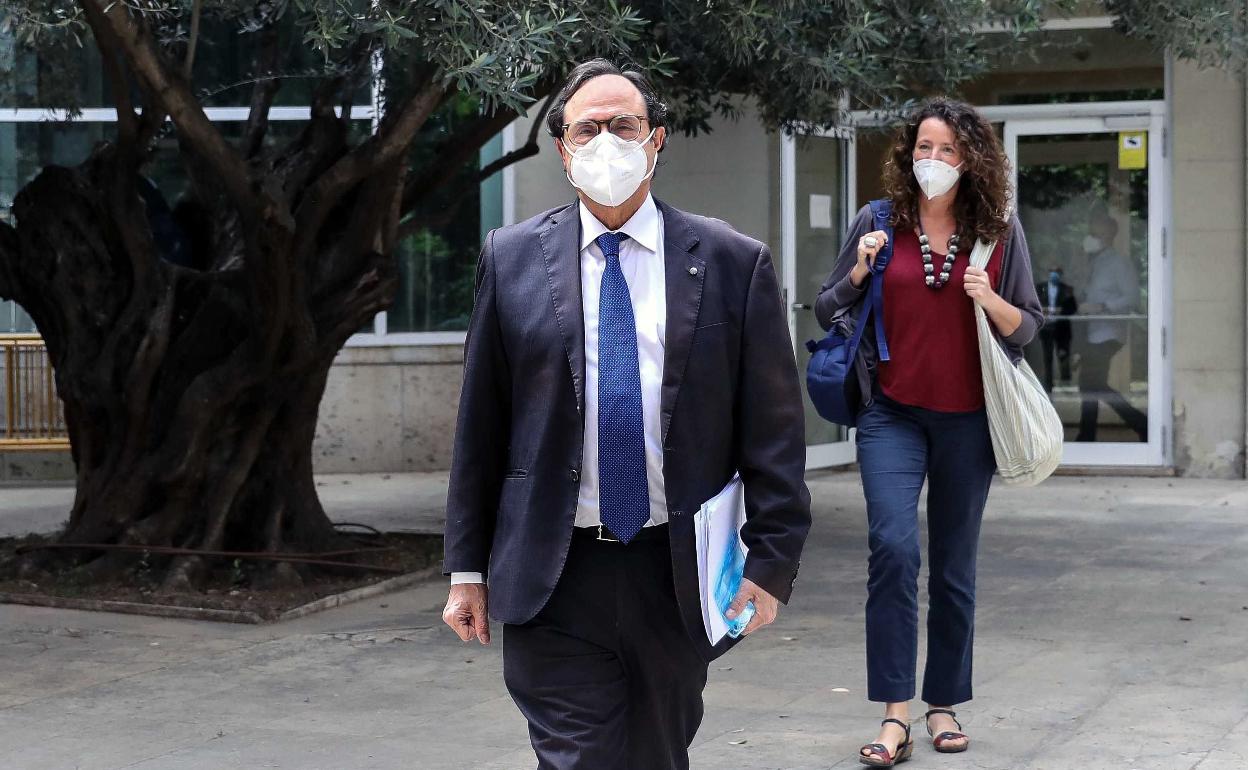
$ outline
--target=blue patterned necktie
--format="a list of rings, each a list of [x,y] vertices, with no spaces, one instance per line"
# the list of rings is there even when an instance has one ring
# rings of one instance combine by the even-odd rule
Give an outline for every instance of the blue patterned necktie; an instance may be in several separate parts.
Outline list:
[[[600,520],[621,542],[628,543],[640,531],[650,518],[636,324],[628,287],[621,268],[619,255],[621,241],[628,236],[620,233],[605,233],[595,239],[606,260],[600,291],[598,353],[598,447]]]

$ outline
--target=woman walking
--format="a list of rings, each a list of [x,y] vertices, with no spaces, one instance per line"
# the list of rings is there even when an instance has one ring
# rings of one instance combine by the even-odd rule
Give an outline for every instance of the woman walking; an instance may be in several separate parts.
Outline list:
[[[875,230],[869,207],[856,216],[835,267],[815,303],[822,327],[856,323],[869,282],[883,280],[883,325],[890,357],[880,361],[872,327],[867,328],[856,364],[864,396],[857,424],[858,457],[869,518],[868,600],[866,607],[868,699],[887,704],[879,733],[858,755],[863,764],[888,767],[909,758],[913,751],[907,704],[916,694],[919,548],[918,503],[924,480],[928,481],[929,577],[928,645],[922,696],[928,707],[924,718],[936,752],[964,752],[969,743],[952,707],[972,699],[971,685],[976,556],[982,516],[995,466],[985,409],[973,303],[981,304],[1006,351],[1016,363],[1043,320],[1022,228],[1009,211],[1008,160],[991,126],[971,106],[941,97],[924,103],[899,129],[882,176],[892,210],[893,254],[882,274],[872,274],[874,260],[889,238],[884,230]],[[968,257],[977,239],[997,244],[985,269],[969,267]]]

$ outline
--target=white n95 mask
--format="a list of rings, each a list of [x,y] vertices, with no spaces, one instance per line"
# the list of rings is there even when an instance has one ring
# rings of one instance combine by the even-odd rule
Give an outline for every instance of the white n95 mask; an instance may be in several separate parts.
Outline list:
[[[913,173],[921,189],[929,200],[936,198],[948,192],[959,181],[961,164],[956,167],[937,159],[924,159],[913,162]]]
[[[652,139],[654,130],[641,142],[633,142],[622,139],[607,131],[602,132],[583,147],[575,148],[568,146],[571,151],[567,174],[569,182],[598,204],[609,207],[616,207],[627,201],[654,172],[654,168],[647,169],[649,162],[643,146]]]

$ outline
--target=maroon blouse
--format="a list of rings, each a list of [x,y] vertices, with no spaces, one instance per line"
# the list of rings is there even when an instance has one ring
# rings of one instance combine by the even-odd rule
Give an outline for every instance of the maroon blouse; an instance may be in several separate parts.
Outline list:
[[[973,302],[963,290],[963,278],[969,262],[969,249],[958,253],[949,282],[937,291],[926,286],[918,236],[912,231],[895,233],[894,253],[884,273],[884,323],[891,360],[878,364],[878,383],[885,396],[902,404],[948,413],[971,412],[984,407],[982,380]],[[999,285],[1004,242],[999,241],[986,267],[994,291]],[[944,262],[945,253],[937,253],[933,243],[932,261],[938,272]]]

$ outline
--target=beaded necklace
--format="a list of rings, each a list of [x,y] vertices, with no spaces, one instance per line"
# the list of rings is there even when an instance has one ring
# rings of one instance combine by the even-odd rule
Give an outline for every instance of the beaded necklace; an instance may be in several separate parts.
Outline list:
[[[925,233],[920,219],[916,217],[919,231],[919,241],[922,257],[926,285],[933,289],[941,289],[949,280],[956,257],[959,238],[956,231],[948,238],[946,258],[937,277],[934,264],[933,266],[932,252],[928,236]]]

